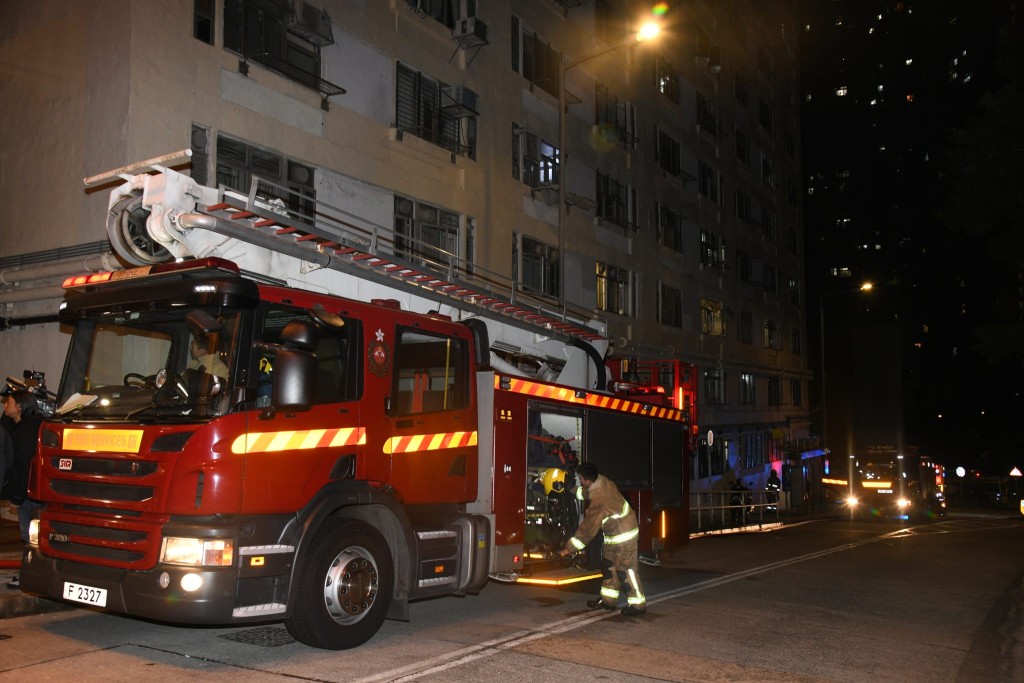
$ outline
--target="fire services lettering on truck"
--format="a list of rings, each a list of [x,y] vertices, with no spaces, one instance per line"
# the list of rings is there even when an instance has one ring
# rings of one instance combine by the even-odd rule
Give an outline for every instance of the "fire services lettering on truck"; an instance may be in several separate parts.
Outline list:
[[[125,614],[184,624],[236,624],[281,620],[297,641],[334,650],[358,646],[374,635],[385,618],[408,619],[408,602],[436,596],[476,594],[491,579],[557,584],[600,576],[600,571],[576,571],[557,555],[583,515],[572,491],[577,463],[592,460],[617,481],[642,520],[640,551],[654,553],[686,539],[685,463],[696,431],[696,372],[675,360],[629,368],[629,377],[608,377],[602,354],[607,341],[589,327],[532,313],[526,323],[505,303],[457,284],[429,285],[435,295],[469,297],[477,308],[502,309],[518,327],[466,315],[461,323],[445,315],[413,313],[392,300],[368,302],[256,282],[231,261],[214,258],[140,264],[141,268],[68,277],[59,317],[73,332],[55,412],[42,428],[29,493],[43,504],[22,560],[22,590]],[[109,232],[117,240],[120,215],[147,208],[143,186],[158,177],[166,207],[182,202],[177,224],[196,223],[194,233],[244,219],[257,228],[283,220],[279,214],[234,209],[215,191],[165,169],[156,175],[134,176],[125,190],[112,191]],[[424,281],[424,272],[391,262],[393,278]],[[549,363],[561,344],[569,360],[554,384]],[[542,346],[511,353],[514,338]],[[301,272],[302,254],[284,262]]]

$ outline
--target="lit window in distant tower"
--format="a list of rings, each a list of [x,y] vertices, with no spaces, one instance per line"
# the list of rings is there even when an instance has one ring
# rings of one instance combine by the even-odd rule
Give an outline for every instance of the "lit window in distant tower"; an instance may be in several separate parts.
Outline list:
[[[839,87],[835,89],[835,94],[838,96],[846,96],[848,93],[848,87],[844,85]]]
[[[911,58],[905,60],[905,64],[908,66],[912,65],[913,61],[913,59]]]
[[[883,92],[884,90],[884,85],[880,84],[877,87],[877,91],[879,92]]]

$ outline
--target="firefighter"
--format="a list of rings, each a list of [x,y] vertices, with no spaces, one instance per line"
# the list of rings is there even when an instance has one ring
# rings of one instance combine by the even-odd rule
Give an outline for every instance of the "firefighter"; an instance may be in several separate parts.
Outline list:
[[[779,492],[781,488],[781,481],[775,469],[772,469],[766,483],[767,499],[767,511],[773,513],[778,511]]]
[[[585,516],[575,533],[568,541],[560,555],[566,556],[583,550],[599,531],[604,532],[603,555],[605,567],[600,599],[587,601],[587,606],[593,609],[616,610],[621,593],[626,592],[628,605],[620,611],[625,616],[636,616],[646,612],[646,601],[639,575],[637,543],[639,528],[636,516],[613,482],[599,473],[598,468],[593,463],[585,462],[580,465],[576,473],[580,486],[576,496],[581,500],[590,499]]]

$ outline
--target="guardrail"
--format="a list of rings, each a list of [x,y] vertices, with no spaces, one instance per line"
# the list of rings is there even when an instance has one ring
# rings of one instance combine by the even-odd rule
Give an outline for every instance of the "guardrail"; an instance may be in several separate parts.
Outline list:
[[[775,491],[736,490],[690,492],[690,533],[742,528],[751,525],[780,522],[781,518],[780,493]]]

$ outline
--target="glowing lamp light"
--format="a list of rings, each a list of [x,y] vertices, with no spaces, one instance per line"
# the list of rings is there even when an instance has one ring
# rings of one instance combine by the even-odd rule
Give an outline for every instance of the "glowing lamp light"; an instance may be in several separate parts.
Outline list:
[[[646,23],[640,28],[636,34],[636,41],[641,42],[655,38],[660,32],[660,27],[654,20]]]

